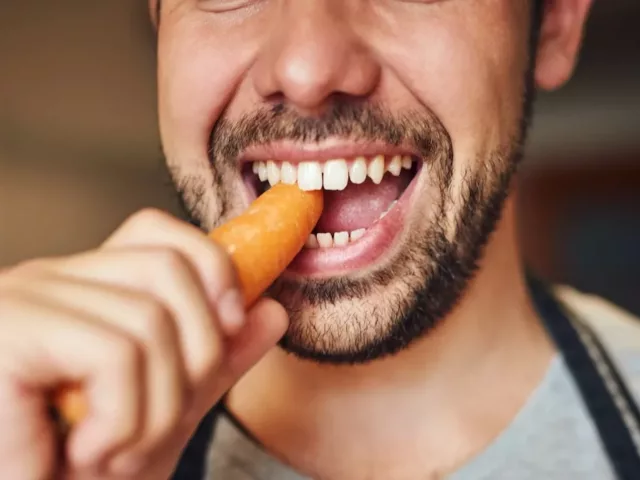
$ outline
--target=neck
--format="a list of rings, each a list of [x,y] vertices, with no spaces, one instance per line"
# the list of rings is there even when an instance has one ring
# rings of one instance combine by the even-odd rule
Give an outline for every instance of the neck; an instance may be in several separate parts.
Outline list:
[[[510,422],[542,378],[553,355],[553,350],[530,303],[517,246],[513,199],[507,204],[504,216],[487,249],[480,269],[457,308],[433,331],[401,354],[365,365],[340,367],[314,364],[274,350],[229,393],[228,407],[269,451],[301,472],[316,478],[436,478],[457,468],[489,444]]]

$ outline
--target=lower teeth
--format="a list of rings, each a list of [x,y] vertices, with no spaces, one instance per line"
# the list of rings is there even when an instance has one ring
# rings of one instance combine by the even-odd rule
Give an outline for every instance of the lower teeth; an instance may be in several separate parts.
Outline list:
[[[305,247],[311,249],[341,247],[346,246],[350,243],[354,243],[363,237],[368,229],[361,228],[360,229],[350,232],[323,233],[311,234],[306,242]],[[380,215],[379,219],[383,219],[387,214],[397,203],[397,201],[393,201],[386,210]]]

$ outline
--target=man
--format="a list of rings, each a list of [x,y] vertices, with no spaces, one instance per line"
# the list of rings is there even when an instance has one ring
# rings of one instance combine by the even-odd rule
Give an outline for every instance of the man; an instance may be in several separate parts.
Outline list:
[[[613,307],[570,290],[552,291],[525,275],[516,241],[516,214],[510,185],[522,154],[535,88],[557,89],[571,76],[591,0],[313,0],[151,0],[158,35],[160,127],[169,168],[197,228],[153,210],[134,215],[98,249],[70,257],[35,260],[5,271],[0,278],[0,420],[5,429],[0,439],[0,478],[41,479],[62,471],[65,478],[274,480],[289,479],[604,479],[640,477],[638,416],[632,393],[639,356],[637,327]],[[252,198],[279,181],[325,191],[325,212],[307,246],[272,288],[270,296],[245,313],[229,258],[201,232],[240,213]],[[69,435],[64,464],[57,462],[55,432],[46,413],[46,390],[63,382],[83,382],[90,404],[89,416]]]

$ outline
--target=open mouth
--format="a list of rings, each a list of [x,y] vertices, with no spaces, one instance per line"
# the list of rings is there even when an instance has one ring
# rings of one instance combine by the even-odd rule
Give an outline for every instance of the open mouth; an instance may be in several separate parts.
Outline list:
[[[404,229],[404,220],[417,174],[422,164],[414,155],[394,153],[321,161],[294,161],[258,160],[249,161],[245,170],[245,180],[252,194],[259,195],[277,183],[297,184],[303,190],[324,190],[325,204],[323,214],[314,231],[309,237],[303,250],[289,267],[287,272],[309,276],[331,276],[368,267],[382,257],[393,245]]]

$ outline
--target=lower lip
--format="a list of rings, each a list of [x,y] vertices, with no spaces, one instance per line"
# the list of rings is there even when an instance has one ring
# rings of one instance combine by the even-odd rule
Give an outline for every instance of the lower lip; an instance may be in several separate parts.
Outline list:
[[[368,228],[364,236],[355,242],[343,247],[303,249],[289,266],[283,276],[301,276],[318,278],[338,275],[369,267],[391,250],[398,239],[404,231],[405,219],[410,209],[411,201],[422,170],[420,165],[416,174],[393,208],[381,219]]]

